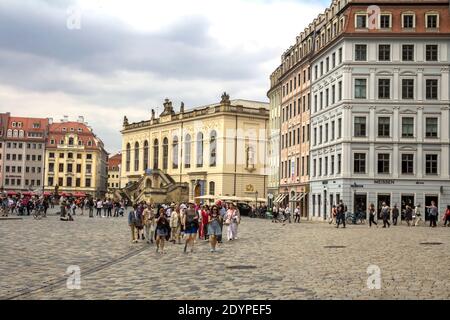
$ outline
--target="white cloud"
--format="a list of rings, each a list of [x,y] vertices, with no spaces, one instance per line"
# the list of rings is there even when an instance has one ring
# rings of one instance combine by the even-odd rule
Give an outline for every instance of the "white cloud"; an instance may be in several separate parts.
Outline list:
[[[169,97],[177,108],[182,100],[188,108],[218,101],[223,90],[229,92],[232,98],[266,100],[270,74],[280,62],[280,56],[295,40],[296,35],[322,11],[327,1],[294,0],[171,0],[159,1],[137,0],[66,0],[56,3],[49,0],[27,0],[19,4],[12,0],[4,0],[0,4],[0,18],[5,22],[0,28],[0,57],[4,63],[0,64],[0,112],[9,111],[16,115],[51,117],[59,120],[64,114],[75,120],[81,114],[93,127],[95,132],[105,143],[110,152],[117,152],[121,146],[120,132],[123,116],[127,115],[131,122],[149,118],[151,108],[161,107],[164,98]],[[67,8],[74,5],[81,9],[81,31],[68,31],[65,26]]]

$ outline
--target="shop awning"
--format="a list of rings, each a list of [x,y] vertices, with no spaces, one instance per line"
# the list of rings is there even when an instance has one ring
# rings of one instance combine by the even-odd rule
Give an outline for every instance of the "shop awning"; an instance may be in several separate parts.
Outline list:
[[[279,194],[275,200],[274,199],[274,203],[281,203],[287,196],[287,194]]]
[[[298,194],[296,194],[291,200],[290,198],[290,202],[299,202],[309,193],[300,193]]]
[[[75,195],[73,196],[78,197],[86,197],[86,194],[83,192],[77,192],[73,194]]]

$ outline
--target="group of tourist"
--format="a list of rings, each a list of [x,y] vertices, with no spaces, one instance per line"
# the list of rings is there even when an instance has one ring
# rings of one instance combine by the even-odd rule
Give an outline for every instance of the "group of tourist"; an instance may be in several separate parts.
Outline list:
[[[11,214],[15,214],[19,216],[31,215],[34,211],[39,211],[45,216],[49,207],[51,206],[51,201],[48,197],[28,196],[13,197],[0,194],[0,206],[1,216],[6,217]]]
[[[291,209],[287,206],[274,206],[272,210],[272,222],[283,222],[283,223],[287,221],[291,224]],[[294,223],[300,223],[301,219],[301,215],[300,208],[298,205],[293,211]]]
[[[165,253],[165,242],[168,241],[174,244],[181,244],[184,240],[184,252],[187,253],[188,249],[193,252],[196,239],[198,239],[210,242],[211,252],[217,251],[217,243],[222,243],[222,236],[224,227],[227,226],[227,240],[232,241],[237,239],[238,226],[241,220],[239,211],[234,203],[224,203],[218,200],[214,205],[210,206],[206,205],[198,205],[193,202],[177,204],[173,203],[169,205],[156,205],[143,202],[134,205],[132,210],[128,213],[128,222],[131,232],[131,239],[132,243],[136,243],[140,240],[145,241],[149,244],[156,243],[156,252]]]
[[[398,220],[404,218],[408,226],[418,226],[420,222],[424,221],[422,209],[420,204],[417,204],[413,209],[411,205],[406,205],[402,217],[396,203],[392,208],[386,202],[382,202],[379,216],[382,220],[383,224],[383,228],[389,228],[391,225],[391,221],[394,226],[398,225]],[[334,223],[338,229],[341,223],[345,229],[346,225],[346,220],[347,206],[341,200],[337,206],[333,205],[331,212],[329,223]],[[425,210],[427,210],[429,221],[429,227],[437,227],[437,222],[439,218],[439,211],[434,201],[432,201],[430,206],[425,206]],[[373,225],[378,226],[376,219],[377,213],[375,206],[372,202],[368,207],[367,211],[369,219],[369,228]],[[450,206],[448,206],[443,214],[443,226],[447,226],[450,227]],[[358,212],[364,216],[365,216],[365,212]]]

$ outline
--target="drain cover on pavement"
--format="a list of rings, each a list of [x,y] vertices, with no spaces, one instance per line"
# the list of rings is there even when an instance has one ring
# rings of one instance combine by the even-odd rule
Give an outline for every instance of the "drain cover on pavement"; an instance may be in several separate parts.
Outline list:
[[[256,267],[257,266],[247,265],[238,265],[234,266],[228,266],[225,268],[230,269],[255,269]]]
[[[324,246],[324,248],[334,249],[345,248],[347,247],[345,246]]]
[[[436,242],[423,242],[419,244],[424,245],[440,245],[444,243]]]

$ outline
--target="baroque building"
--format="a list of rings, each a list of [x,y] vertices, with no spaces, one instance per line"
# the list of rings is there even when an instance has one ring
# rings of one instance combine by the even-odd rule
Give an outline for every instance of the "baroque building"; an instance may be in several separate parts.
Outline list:
[[[124,118],[122,134],[122,151],[121,186],[126,195],[134,200],[144,200],[157,202],[194,200],[199,202],[198,197],[213,196],[259,197],[265,197],[267,193],[267,148],[269,112],[267,103],[244,100],[231,100],[225,92],[220,102],[187,110],[182,102],[179,112],[175,112],[170,99],[164,101],[164,111],[157,117],[153,109],[151,119],[129,124],[127,117]]]
[[[65,193],[80,196],[88,195],[96,197],[101,197],[105,196],[107,189],[107,159],[108,155],[104,148],[103,142],[95,135],[92,129],[85,122],[83,117],[79,117],[77,121],[69,121],[66,116],[61,122],[57,123],[50,120],[45,156],[45,190],[48,192],[54,192],[57,188],[61,194]]]

